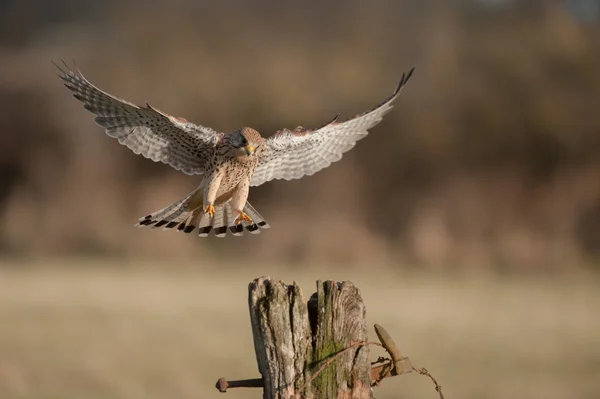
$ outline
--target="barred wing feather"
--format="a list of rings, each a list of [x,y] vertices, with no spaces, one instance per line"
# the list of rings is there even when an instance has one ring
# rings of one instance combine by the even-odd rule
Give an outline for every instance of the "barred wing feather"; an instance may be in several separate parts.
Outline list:
[[[381,121],[383,116],[391,110],[393,101],[398,97],[402,88],[412,75],[414,68],[407,73],[403,75],[398,86],[392,95],[382,103],[368,111],[342,122],[337,122],[337,118],[319,128],[311,130],[298,127],[294,130],[284,129],[276,133],[266,141],[259,155],[260,160],[251,180],[251,186],[257,186],[274,179],[292,180],[311,175],[327,167],[332,163],[340,160],[343,154],[355,146],[357,141],[367,136],[368,130],[376,125]]]
[[[171,116],[146,104],[144,108],[113,96],[99,89],[92,84],[79,72],[74,72],[65,65],[65,70],[55,64],[59,70],[59,75],[67,88],[71,90],[75,98],[82,102],[85,108],[96,115],[94,121],[106,131],[107,135],[116,139],[135,153],[139,154],[156,162],[162,162],[170,165],[174,168],[190,175],[204,173],[204,164],[213,152],[215,146],[221,135],[213,129],[188,122],[184,119]]]

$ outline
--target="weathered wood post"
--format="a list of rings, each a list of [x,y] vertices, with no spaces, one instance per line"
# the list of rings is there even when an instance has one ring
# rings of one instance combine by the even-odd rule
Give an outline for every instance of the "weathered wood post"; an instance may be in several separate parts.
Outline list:
[[[339,352],[353,344],[367,340],[367,330],[364,318],[365,308],[358,289],[350,282],[337,283],[332,281],[317,281],[317,291],[308,302],[303,298],[300,288],[295,284],[289,285],[266,277],[255,279],[249,286],[249,304],[255,350],[259,368],[263,382],[265,399],[307,398],[372,398],[371,381],[371,366],[368,358],[369,346],[358,346],[339,354]],[[313,374],[319,369],[319,373],[313,379]]]
[[[409,358],[404,356],[390,335],[381,325],[375,324],[374,328],[379,342],[367,341],[367,331],[365,323],[365,308],[358,289],[350,282],[317,281],[317,290],[307,302],[297,284],[288,285],[268,277],[260,277],[249,284],[249,304],[254,344],[258,367],[262,377],[244,380],[228,380],[220,377],[215,386],[223,394],[230,388],[263,388],[263,398],[268,399],[308,398],[321,399],[338,398],[373,399],[371,387],[379,385],[383,379],[413,372],[427,376],[431,379],[440,398],[444,399],[440,386],[426,368],[417,369],[413,367]],[[390,358],[380,356],[373,363],[369,363],[369,345],[381,346],[388,354]]]

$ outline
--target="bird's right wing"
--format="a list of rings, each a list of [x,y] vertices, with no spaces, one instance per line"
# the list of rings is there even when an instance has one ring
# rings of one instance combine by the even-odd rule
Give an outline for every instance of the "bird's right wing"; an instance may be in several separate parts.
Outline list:
[[[274,179],[283,179],[287,180],[296,179],[313,174],[340,160],[345,152],[354,147],[357,141],[367,136],[368,130],[378,124],[382,119],[393,107],[392,103],[399,95],[401,90],[411,77],[414,68],[407,73],[403,75],[394,93],[383,102],[374,108],[342,122],[337,122],[337,117],[328,123],[316,129],[306,129],[298,126],[295,130],[284,129],[279,131],[268,139],[260,149],[259,162],[251,180],[251,186],[257,186]]]
[[[174,168],[190,175],[204,173],[204,164],[213,152],[216,144],[223,135],[210,128],[193,124],[182,118],[174,117],[152,107],[148,104],[143,108],[102,91],[93,85],[79,72],[74,72],[67,67],[65,71],[55,64],[59,70],[59,75],[64,82],[65,86],[73,92],[73,96],[82,102],[87,110],[95,114],[95,123],[104,128],[109,136],[115,138],[134,152],[154,161],[159,161],[170,165]]]

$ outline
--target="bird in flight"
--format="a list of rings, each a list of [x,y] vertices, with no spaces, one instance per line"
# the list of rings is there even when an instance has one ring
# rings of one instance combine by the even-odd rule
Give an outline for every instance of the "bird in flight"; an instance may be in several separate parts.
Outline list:
[[[190,233],[197,231],[200,237],[207,237],[211,231],[218,237],[225,237],[229,231],[234,235],[243,235],[244,229],[254,234],[271,227],[247,200],[250,187],[260,185],[274,179],[290,180],[312,175],[337,161],[361,139],[392,109],[392,104],[411,76],[414,68],[404,74],[392,95],[376,107],[344,121],[338,121],[338,117],[316,129],[307,129],[300,126],[292,130],[282,129],[266,139],[253,129],[246,126],[228,133],[221,133],[210,128],[192,123],[183,118],[172,116],[151,106],[141,107],[100,90],[86,79],[78,69],[76,73],[65,64],[64,69],[55,64],[65,85],[88,111],[96,115],[94,122],[104,128],[108,136],[115,138],[134,152],[154,161],[165,163],[189,175],[204,175],[199,187],[180,200],[140,219],[136,226],[162,227]]]

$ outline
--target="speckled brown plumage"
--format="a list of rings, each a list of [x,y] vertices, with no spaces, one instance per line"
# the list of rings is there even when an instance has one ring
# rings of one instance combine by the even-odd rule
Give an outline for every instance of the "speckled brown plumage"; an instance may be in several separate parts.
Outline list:
[[[107,135],[115,138],[134,152],[152,160],[163,162],[190,175],[198,174],[204,176],[200,186],[181,200],[141,219],[137,226],[163,227],[190,233],[197,230],[200,236],[206,236],[212,231],[219,237],[224,237],[228,230],[235,235],[241,235],[245,230],[253,234],[270,227],[263,217],[247,202],[250,186],[257,186],[274,179],[296,179],[306,175],[311,175],[341,159],[342,155],[368,134],[368,129],[379,123],[384,115],[391,110],[392,104],[411,75],[413,70],[403,76],[397,88],[391,96],[375,108],[340,123],[336,118],[316,129],[298,127],[293,130],[282,129],[268,139],[264,139],[256,130],[246,127],[227,133],[220,133],[210,128],[190,123],[186,119],[169,115],[147,104],[143,108],[104,92],[93,85],[80,73],[58,66],[60,77],[76,98],[83,103],[85,108],[96,115],[94,121],[106,130]]]

